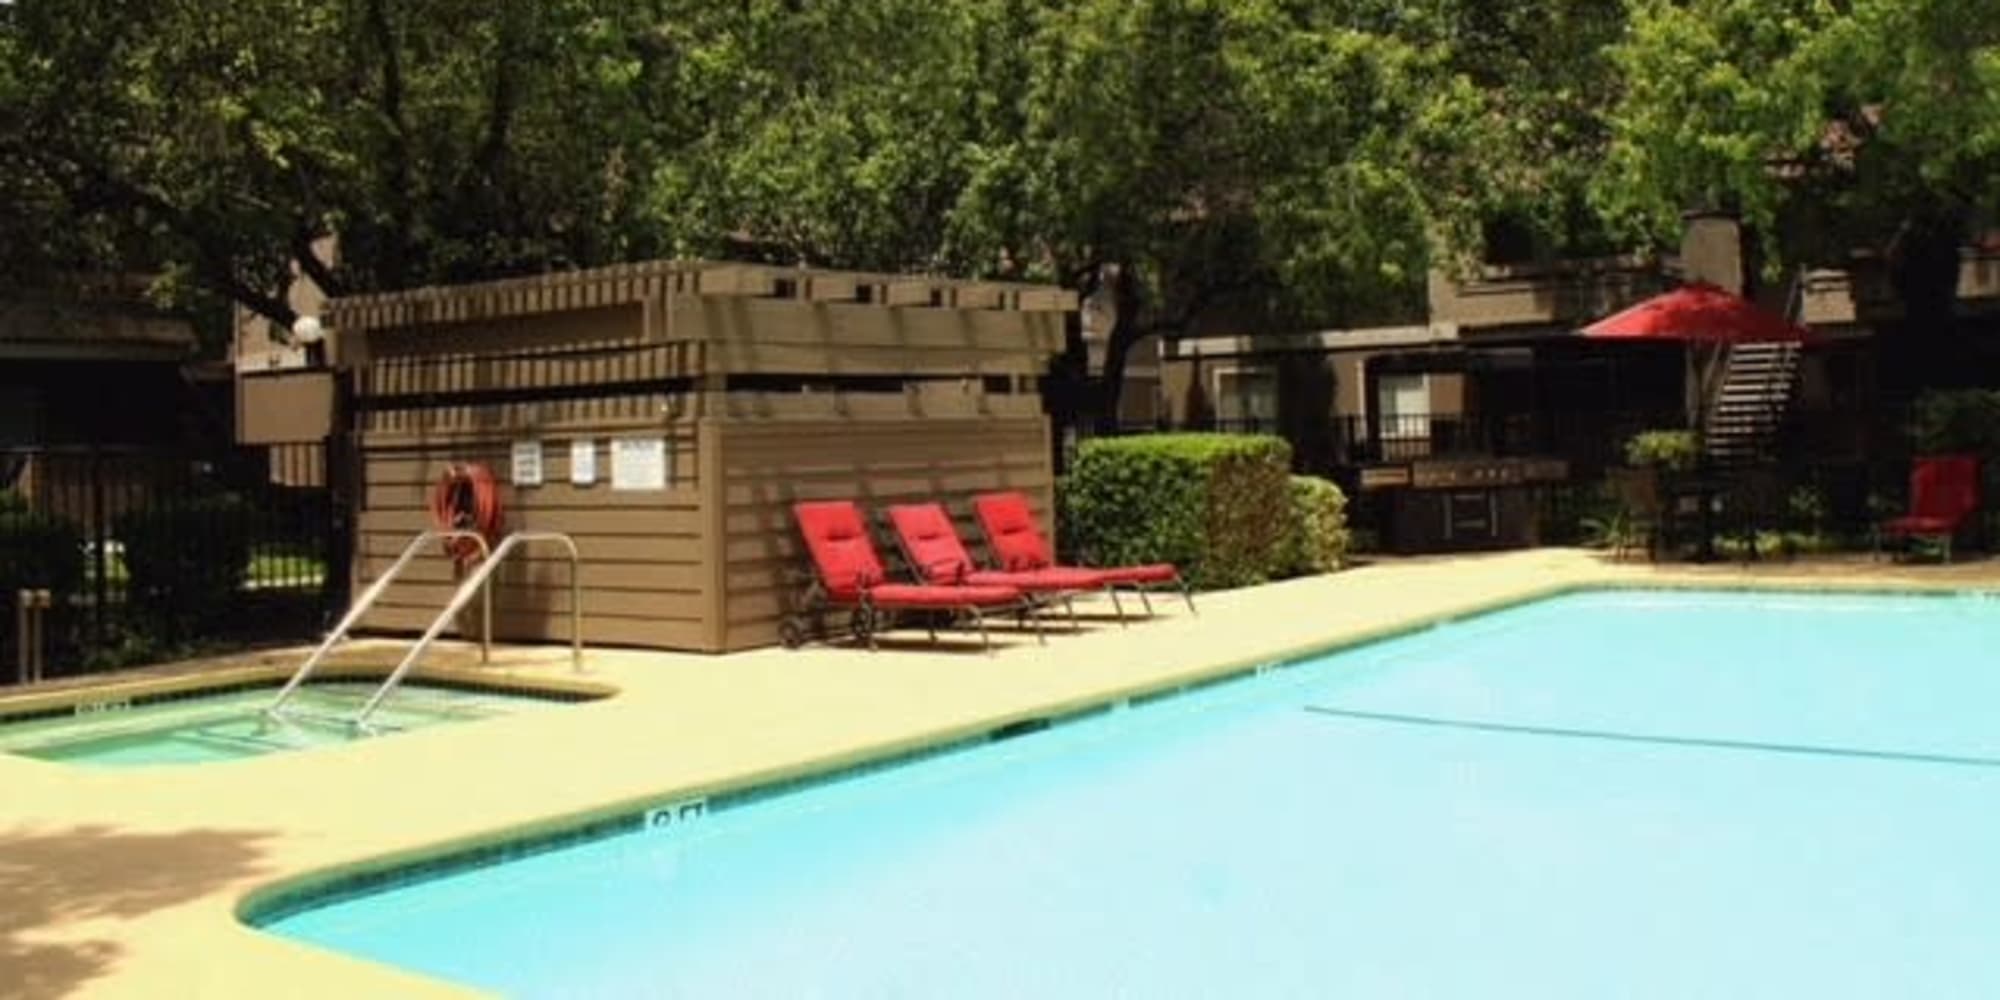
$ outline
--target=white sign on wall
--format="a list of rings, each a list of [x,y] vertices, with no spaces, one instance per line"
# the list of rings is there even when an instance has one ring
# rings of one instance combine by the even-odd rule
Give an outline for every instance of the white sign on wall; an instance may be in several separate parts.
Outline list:
[[[585,438],[572,441],[570,445],[570,481],[574,486],[587,486],[596,482],[596,447],[594,439]]]
[[[667,441],[663,438],[617,438],[612,440],[612,489],[617,490],[663,490],[667,488],[669,477]]]
[[[541,440],[514,441],[511,451],[511,483],[516,486],[541,486],[544,482],[543,448]]]

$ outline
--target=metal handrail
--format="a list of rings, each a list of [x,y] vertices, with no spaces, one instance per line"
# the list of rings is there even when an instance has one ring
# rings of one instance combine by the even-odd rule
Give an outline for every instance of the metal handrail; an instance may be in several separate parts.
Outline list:
[[[570,561],[572,628],[572,670],[578,672],[582,671],[582,620],[580,578],[580,553],[573,539],[565,534],[550,532],[517,532],[507,536],[460,586],[444,609],[431,624],[398,665],[351,720],[355,727],[364,727],[370,717],[415,665],[423,654],[451,620],[487,582],[509,555],[522,544],[533,542],[558,542],[567,549]]]
[[[464,539],[473,541],[478,547],[483,560],[491,557],[491,548],[483,535],[473,531],[453,529],[449,530],[427,530],[420,533],[402,550],[395,562],[370,585],[281,690],[264,712],[275,717],[285,704],[312,675],[333,647],[339,643],[412,561],[423,547],[431,542]],[[481,639],[481,662],[490,661],[492,611],[490,591],[484,602]]]

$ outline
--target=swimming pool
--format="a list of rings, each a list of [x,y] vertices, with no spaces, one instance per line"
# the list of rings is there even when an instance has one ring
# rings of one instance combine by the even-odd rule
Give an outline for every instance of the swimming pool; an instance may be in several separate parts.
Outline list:
[[[351,715],[378,687],[374,681],[331,682],[302,687],[289,707],[298,710],[280,721],[264,716],[277,691],[276,683],[146,698],[95,699],[21,718],[0,718],[0,751],[65,763],[101,767],[210,763],[351,741],[366,735],[336,720]],[[371,721],[371,728],[382,734],[454,722],[484,719],[557,703],[553,696],[412,682],[399,688]]]
[[[310,906],[295,900],[256,919],[273,933],[513,995],[972,996],[1990,996],[2000,990],[2000,730],[2000,671],[1991,667],[2000,603],[1980,597],[1806,596],[1642,591],[1579,593],[1447,625],[1194,694],[783,794],[741,793],[652,827]]]

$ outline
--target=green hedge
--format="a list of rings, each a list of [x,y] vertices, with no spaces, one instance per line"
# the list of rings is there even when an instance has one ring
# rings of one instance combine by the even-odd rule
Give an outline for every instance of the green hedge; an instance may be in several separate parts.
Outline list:
[[[1336,484],[1323,478],[1311,476],[1291,476],[1289,484],[1292,529],[1287,552],[1286,569],[1289,575],[1306,575],[1332,572],[1342,568],[1349,548],[1350,538],[1346,517],[1347,498]]]
[[[241,593],[249,561],[254,513],[237,496],[221,495],[129,512],[117,519],[114,528],[128,575],[128,600],[170,633],[201,627],[240,609]]]
[[[25,588],[49,589],[58,595],[74,594],[81,586],[84,573],[84,559],[81,535],[75,526],[67,520],[34,512],[12,501],[0,501],[0,598],[4,598],[9,628],[13,620],[12,613],[16,591]]]
[[[1195,587],[1218,588],[1248,585],[1286,575],[1292,535],[1289,486],[1290,447],[1281,439],[1266,435],[1159,434],[1094,440],[1084,443],[1060,491],[1060,520],[1067,550],[1074,560],[1103,565],[1175,562]]]
[[[2000,391],[1973,389],[1969,390],[1932,390],[1921,394],[1913,404],[1907,429],[1913,446],[1918,453],[1932,454],[1961,452],[1978,454],[1989,458],[2000,457]]]

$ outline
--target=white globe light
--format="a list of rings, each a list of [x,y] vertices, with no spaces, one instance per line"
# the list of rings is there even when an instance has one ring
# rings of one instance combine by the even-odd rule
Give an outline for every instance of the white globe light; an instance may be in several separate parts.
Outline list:
[[[320,342],[324,337],[325,332],[322,324],[318,317],[309,315],[302,315],[295,320],[292,326],[292,332],[295,341],[300,344],[311,344]]]

